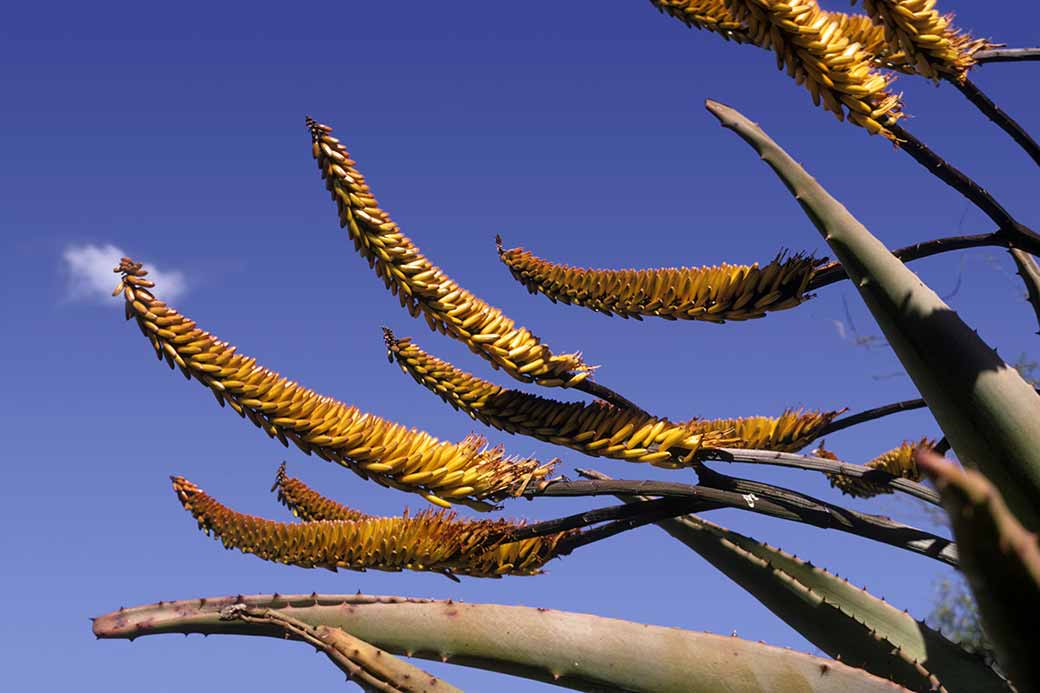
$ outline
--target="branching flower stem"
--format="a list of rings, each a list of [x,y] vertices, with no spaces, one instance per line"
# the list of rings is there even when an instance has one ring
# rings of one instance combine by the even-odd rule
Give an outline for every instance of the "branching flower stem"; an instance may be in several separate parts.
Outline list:
[[[613,480],[553,480],[534,485],[525,490],[524,497],[578,497],[622,494],[695,499],[721,507],[735,508],[827,529],[835,529],[924,555],[953,566],[958,565],[956,548],[953,541],[883,517],[849,510],[788,489],[726,476],[706,469],[701,470],[703,484],[695,485],[672,482]],[[681,507],[658,504],[650,508],[652,518],[642,518],[638,515],[625,517],[630,524],[644,524],[658,520]],[[590,537],[585,537],[583,544],[589,543]]]

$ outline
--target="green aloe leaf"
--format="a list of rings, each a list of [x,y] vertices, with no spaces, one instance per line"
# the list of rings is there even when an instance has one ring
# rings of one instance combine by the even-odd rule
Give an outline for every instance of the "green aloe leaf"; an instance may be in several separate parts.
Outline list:
[[[161,633],[219,633],[281,637],[281,633],[268,625],[227,618],[238,609],[270,610],[310,626],[336,628],[393,654],[439,660],[516,675],[583,691],[640,691],[659,693],[719,692],[834,693],[893,693],[907,689],[842,663],[742,639],[548,609],[359,595],[311,595],[259,595],[167,602],[116,611],[94,620],[94,633],[101,638],[128,638]]]
[[[1040,528],[1040,409],[1040,397],[1015,369],[1009,366],[929,288],[895,256],[758,126],[733,109],[709,100],[706,107],[726,127],[742,137],[780,177],[834,251],[962,462],[983,472],[994,483],[1023,524],[1034,531]]]
[[[979,657],[970,653],[903,611],[821,568],[817,567],[781,550],[693,515],[657,522],[661,528],[693,550],[760,601],[763,605],[827,654],[845,663],[894,681],[911,690],[932,691],[941,686],[951,693],[1007,692],[1008,688],[1002,678]],[[582,471],[583,475],[599,478],[610,478],[597,472]],[[632,497],[620,497],[626,501],[637,500]]]
[[[918,464],[936,482],[961,549],[964,569],[978,604],[983,626],[997,653],[997,658],[1019,691],[1040,691],[1040,660],[1036,655],[1036,618],[1040,611],[1040,544],[1035,534],[1026,530],[1009,511],[1000,494],[987,479],[977,472],[960,468],[937,455],[925,452],[918,455]]]

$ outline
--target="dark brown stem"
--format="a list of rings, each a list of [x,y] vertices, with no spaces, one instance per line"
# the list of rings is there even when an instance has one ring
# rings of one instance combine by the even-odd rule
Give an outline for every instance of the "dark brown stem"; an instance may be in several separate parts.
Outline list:
[[[864,422],[878,419],[892,414],[924,408],[926,404],[923,399],[917,398],[888,404],[836,419],[832,421],[821,429],[816,436],[817,440],[830,434]]]
[[[973,57],[977,64],[1005,62],[1034,61],[1040,61],[1040,47],[1033,48],[1000,48],[984,50],[975,53]]]
[[[892,124],[887,127],[900,140],[897,145],[933,174],[963,195],[997,224],[1000,233],[1008,237],[1008,243],[1035,254],[1040,254],[1040,235],[1019,222],[993,198],[991,194],[961,171],[940,157],[912,134],[897,124]]]
[[[663,513],[668,517],[716,508],[720,506],[697,498],[659,498],[640,505],[629,505],[623,504],[596,509],[556,519],[535,523],[510,531],[502,540],[511,542],[586,527],[590,525],[613,520],[627,520],[637,516]]]
[[[1006,235],[997,231],[992,233],[946,237],[911,245],[892,251],[893,255],[906,262],[946,252],[977,247],[991,246],[1008,247],[1009,241]],[[847,279],[847,275],[840,263],[835,262],[824,266],[817,270],[808,286],[807,291],[814,291],[825,286]]]
[[[956,546],[949,540],[887,518],[848,510],[787,489],[728,477],[707,470],[706,475],[714,485],[694,485],[670,482],[644,481],[557,480],[541,483],[524,491],[526,497],[572,497],[610,495],[638,495],[692,498],[708,501],[722,507],[734,508],[778,518],[846,532],[934,558],[950,565],[957,566]]]
[[[1040,166],[1040,145],[1025,131],[1023,127],[998,106],[972,82],[965,76],[962,80],[952,76],[946,80],[955,87],[988,118],[1006,132],[1036,162]]]

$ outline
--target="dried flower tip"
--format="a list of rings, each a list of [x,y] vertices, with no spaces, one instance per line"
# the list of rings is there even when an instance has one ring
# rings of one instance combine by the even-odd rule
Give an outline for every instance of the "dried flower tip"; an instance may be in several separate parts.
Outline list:
[[[464,289],[431,263],[380,207],[347,151],[331,134],[331,129],[308,118],[307,123],[312,135],[312,151],[327,187],[337,205],[341,225],[346,228],[358,251],[413,317],[423,314],[430,327],[463,342],[473,351],[518,380],[549,385],[567,384],[574,376],[592,372],[577,354],[555,354],[527,329],[517,326],[500,311]],[[520,347],[525,347],[522,355],[509,356]]]
[[[482,437],[471,436],[458,443],[443,442],[422,431],[376,417],[330,397],[322,396],[256,364],[256,360],[236,353],[236,348],[197,327],[195,323],[156,299],[151,292],[135,283],[132,260],[121,282],[128,316],[134,319],[159,356],[211,389],[220,404],[226,404],[287,446],[290,440],[304,451],[338,463],[383,485],[420,494],[432,503],[448,507],[449,499],[486,510],[491,508],[486,502],[509,498],[521,483],[547,476],[551,465],[541,465],[536,459],[507,457],[501,447],[487,448]]]
[[[605,314],[638,319],[644,316],[723,323],[727,320],[744,320],[763,317],[766,313],[792,308],[811,297],[806,289],[816,269],[825,260],[799,254],[788,257],[782,252],[763,268],[757,264],[638,270],[587,269],[552,263],[520,248],[500,251],[500,257],[515,278],[533,294],[540,293],[554,302],[579,305]]]
[[[555,547],[566,532],[514,542],[506,542],[503,538],[524,525],[501,520],[461,520],[449,511],[423,511],[412,517],[379,517],[363,516],[356,520],[333,520],[299,523],[282,523],[240,513],[226,507],[184,478],[172,477],[173,487],[181,503],[198,521],[200,529],[220,539],[225,547],[256,555],[265,560],[308,568],[320,567],[334,569],[401,571],[406,570],[443,572],[478,577],[537,574],[545,563],[556,555]]]

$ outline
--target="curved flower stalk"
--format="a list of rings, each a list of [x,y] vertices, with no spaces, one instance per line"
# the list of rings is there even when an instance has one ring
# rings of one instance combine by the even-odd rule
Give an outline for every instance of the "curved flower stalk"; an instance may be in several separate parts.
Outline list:
[[[767,265],[732,265],[636,270],[613,270],[580,268],[546,261],[521,248],[502,250],[501,238],[497,238],[500,258],[514,277],[533,294],[542,294],[555,303],[573,304],[606,314],[626,318],[659,317],[671,320],[697,320],[722,323],[728,320],[745,320],[764,317],[766,313],[792,308],[813,296],[805,292],[816,270],[826,260],[800,254],[788,257],[782,252]]]
[[[265,560],[303,567],[343,568],[362,571],[370,569],[396,572],[402,570],[429,571],[476,577],[538,574],[545,563],[556,556],[556,545],[566,532],[505,543],[502,538],[524,525],[502,520],[460,520],[453,512],[428,510],[409,517],[407,512],[401,517],[381,517],[363,516],[354,520],[330,520],[300,523],[282,523],[239,513],[226,507],[184,478],[173,476],[173,487],[181,503],[197,520],[201,529],[221,540],[225,547],[256,555]]]
[[[919,74],[937,81],[941,76],[948,75],[961,80],[975,63],[974,56],[978,51],[991,47],[991,42],[977,39],[952,27],[953,14],[942,15],[935,8],[936,0],[861,0],[865,10],[875,23],[883,27],[888,43],[898,47],[910,60]]]
[[[726,0],[727,6],[739,20],[747,26],[754,43],[774,51],[780,68],[809,90],[815,104],[831,112],[840,120],[847,120],[863,127],[872,134],[881,134],[890,139],[896,138],[885,126],[901,118],[899,97],[886,91],[893,77],[876,71],[874,57],[840,31],[842,23],[820,8],[815,0]]]
[[[473,435],[458,443],[443,442],[422,431],[406,428],[305,388],[255,363],[255,359],[238,354],[233,346],[198,328],[194,322],[155,298],[149,290],[154,286],[140,264],[125,257],[116,271],[123,275],[118,291],[124,294],[127,318],[134,319],[159,356],[212,390],[220,405],[226,404],[287,446],[290,440],[304,451],[338,463],[384,485],[422,495],[426,500],[446,508],[454,500],[484,511],[492,507],[486,502],[508,498],[524,483],[547,476],[553,464],[541,465],[536,459],[507,457],[501,447],[486,448],[484,439]]]
[[[383,328],[390,358],[398,363],[402,370],[453,407],[494,428],[537,438],[591,455],[674,468],[689,465],[701,455],[720,448],[769,448],[783,451],[800,449],[840,412],[786,411],[781,416],[675,422],[638,411],[618,408],[601,402],[562,402],[499,386],[479,378],[425,352],[409,338],[396,338],[390,330]]]
[[[727,5],[727,0],[651,0],[653,5],[661,11],[694,28],[707,30],[719,34],[725,39],[741,43],[754,43],[746,25],[737,19],[735,14]],[[884,27],[876,25],[867,15],[836,12],[826,12],[827,16],[836,22],[836,32],[845,35],[851,43],[858,43],[878,66],[912,74],[915,70],[904,52],[886,39]]]
[[[904,478],[913,481],[920,481],[922,476],[916,462],[918,451],[935,449],[936,441],[925,438],[915,442],[904,442],[898,447],[886,452],[864,465],[894,477]],[[889,494],[894,491],[889,487],[872,482],[869,478],[855,478],[834,474],[828,474],[832,487],[838,488],[845,494],[862,498],[869,498],[882,494]],[[813,453],[820,456],[828,457],[832,454],[821,447]]]
[[[184,600],[123,609],[96,618],[92,629],[99,638],[132,638],[161,633],[221,633],[268,636],[281,631],[226,618],[231,609],[270,609],[307,624],[338,628],[387,652],[492,670],[583,691],[642,691],[658,693],[687,693],[691,691],[726,691],[730,693],[759,693],[766,690],[781,693],[896,693],[907,689],[840,662],[737,638],[548,609],[363,595],[261,595]]]
[[[474,352],[518,380],[549,386],[574,386],[589,376],[591,371],[578,354],[556,354],[525,328],[519,327],[499,310],[465,290],[431,263],[380,207],[347,151],[331,133],[332,129],[308,118],[307,123],[313,141],[312,153],[337,207],[341,225],[346,228],[358,251],[414,318],[422,313],[431,328],[463,342]]]

